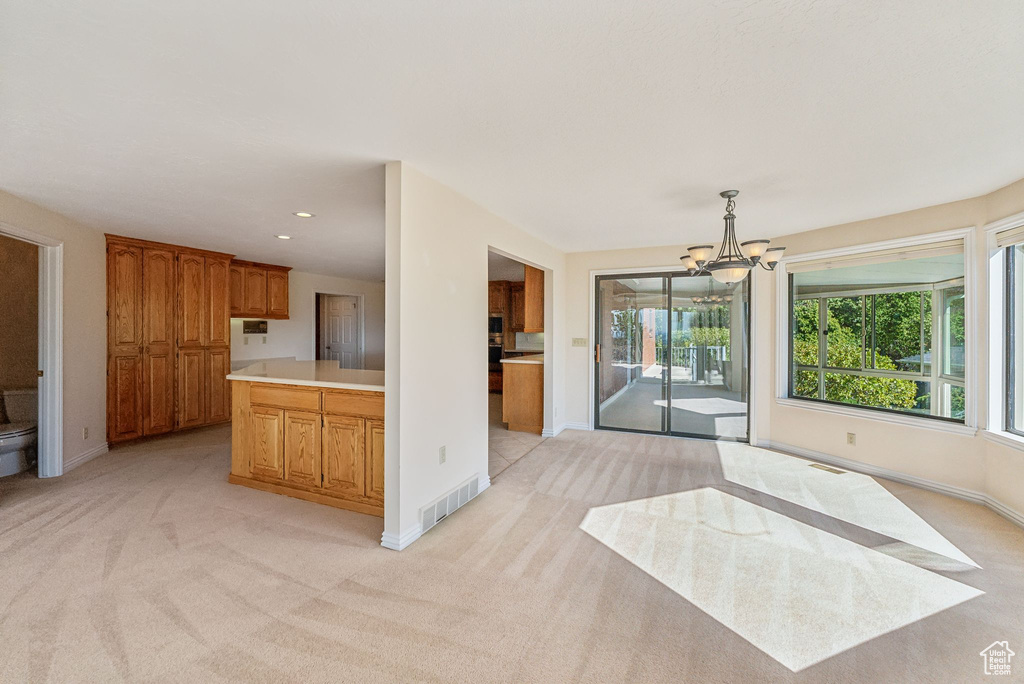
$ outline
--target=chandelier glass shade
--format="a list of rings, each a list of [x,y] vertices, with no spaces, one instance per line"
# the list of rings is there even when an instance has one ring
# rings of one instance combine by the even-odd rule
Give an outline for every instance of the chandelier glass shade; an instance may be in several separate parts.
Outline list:
[[[680,257],[690,276],[710,274],[716,281],[726,284],[740,282],[758,263],[767,270],[774,270],[785,249],[784,247],[769,247],[770,241],[765,238],[738,243],[735,232],[734,198],[738,195],[738,190],[726,190],[719,195],[726,199],[725,232],[717,257],[711,258],[714,253],[714,245],[698,245],[687,248],[688,254]]]

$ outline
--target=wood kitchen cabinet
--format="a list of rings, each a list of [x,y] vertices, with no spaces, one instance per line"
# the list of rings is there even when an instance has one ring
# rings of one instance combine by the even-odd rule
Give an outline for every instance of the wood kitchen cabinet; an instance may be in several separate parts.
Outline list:
[[[158,248],[144,248],[143,253],[143,327],[144,356],[142,389],[143,393],[143,435],[154,435],[172,431],[175,426],[175,357],[176,349],[175,334],[176,255],[173,250]]]
[[[323,432],[323,488],[343,494],[362,496],[365,492],[365,468],[364,463],[365,441],[365,425],[362,419],[349,416],[325,416]]]
[[[206,289],[203,301],[205,320],[204,335],[204,346],[215,347],[229,347],[230,340],[230,260],[225,258],[215,258],[207,256],[205,260],[205,285]]]
[[[250,411],[250,429],[249,452],[251,460],[251,478],[276,482],[284,479],[284,454],[285,410],[271,407],[253,407]]]
[[[321,485],[321,444],[322,418],[319,413],[286,410],[284,414],[284,479],[290,482],[313,487]]]
[[[229,291],[230,317],[239,317],[244,315],[244,274],[245,270],[244,266],[239,265],[232,261],[229,268]]]
[[[107,247],[107,318],[108,340],[107,395],[107,432],[109,441],[121,441],[142,436],[143,428],[143,249],[136,245],[118,244]]]
[[[230,372],[229,296],[231,255],[107,234],[108,365],[107,440],[112,443],[230,420],[230,394],[225,376]]]
[[[384,422],[380,420],[366,420],[366,461],[365,492],[367,496],[378,500],[383,503],[384,493]]]
[[[288,290],[289,276],[288,271],[270,269],[267,276],[267,318],[287,319],[289,315],[289,294]]]
[[[523,332],[528,333],[544,332],[544,271],[527,265],[525,267],[523,318]]]
[[[230,482],[382,517],[384,494],[384,409],[383,392],[330,389],[296,385],[232,380],[233,438]]]
[[[245,315],[263,317],[267,315],[267,273],[266,269],[254,266],[246,266],[244,273],[244,297],[243,310]]]
[[[182,428],[197,427],[206,424],[206,392],[207,388],[206,367],[206,350],[199,348],[184,348],[179,351],[177,362],[178,367],[177,390],[178,410],[177,427]]]
[[[230,265],[229,305],[231,317],[282,319],[289,319],[289,274],[290,268],[286,267],[238,260],[233,260]]]
[[[525,298],[524,283],[514,281],[509,283],[509,305],[506,318],[510,332],[524,332],[525,320]]]
[[[490,281],[488,285],[488,305],[490,314],[499,315],[505,315],[508,307],[509,289],[509,281]]]
[[[205,351],[206,397],[206,423],[211,424],[225,422],[231,419],[230,402],[230,381],[225,377],[231,372],[229,348],[210,348]]]

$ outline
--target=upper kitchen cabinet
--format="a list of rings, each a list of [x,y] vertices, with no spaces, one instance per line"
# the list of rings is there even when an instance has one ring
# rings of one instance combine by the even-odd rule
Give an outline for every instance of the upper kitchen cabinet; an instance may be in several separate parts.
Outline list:
[[[243,311],[246,316],[253,316],[264,317],[267,313],[267,272],[265,268],[254,266],[246,266],[244,273],[243,286],[244,292]]]
[[[289,319],[289,288],[288,284],[290,268],[286,267],[236,260],[232,260],[230,267],[230,311],[232,317],[283,319]]]
[[[508,331],[512,333],[519,332],[524,332],[525,318],[525,294],[523,282],[514,281],[509,283],[509,300],[507,316]]]
[[[490,314],[499,314],[504,315],[508,306],[509,285],[509,281],[490,281],[488,288],[488,302]]]
[[[244,281],[245,267],[238,264],[233,261],[230,264],[229,277],[229,291],[230,317],[240,317],[244,315]]]
[[[525,278],[523,292],[524,297],[523,320],[523,332],[528,333],[544,332],[544,272],[539,269],[525,265]]]

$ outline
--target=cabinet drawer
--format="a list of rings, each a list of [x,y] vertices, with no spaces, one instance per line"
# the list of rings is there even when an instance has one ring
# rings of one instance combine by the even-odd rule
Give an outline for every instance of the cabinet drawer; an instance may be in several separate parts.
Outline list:
[[[324,412],[330,414],[353,415],[384,419],[384,393],[373,392],[335,391],[329,390],[324,392]]]
[[[250,404],[318,412],[320,411],[320,390],[285,385],[265,384],[253,384],[250,391]]]

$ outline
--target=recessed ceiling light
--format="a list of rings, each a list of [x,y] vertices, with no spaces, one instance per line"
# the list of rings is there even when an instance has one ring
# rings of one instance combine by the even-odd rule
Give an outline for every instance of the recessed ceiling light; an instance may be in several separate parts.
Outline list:
[[[294,215],[301,218],[310,218],[316,216],[313,214],[308,212],[300,211],[298,212],[294,212]]]
[[[292,236],[286,235],[282,235],[278,234],[280,235],[275,235],[276,238],[284,240],[290,240]]]

